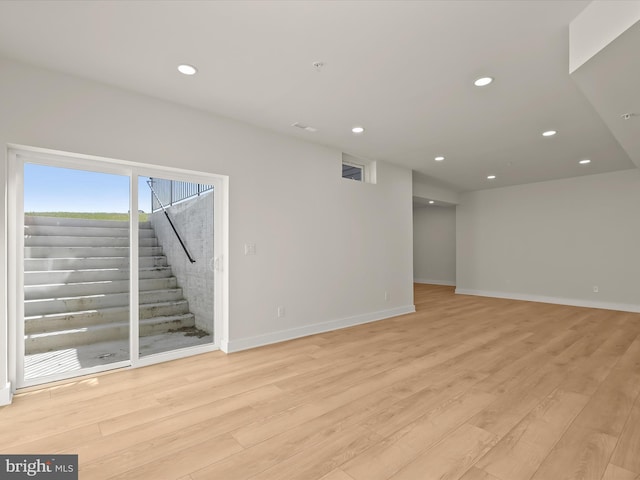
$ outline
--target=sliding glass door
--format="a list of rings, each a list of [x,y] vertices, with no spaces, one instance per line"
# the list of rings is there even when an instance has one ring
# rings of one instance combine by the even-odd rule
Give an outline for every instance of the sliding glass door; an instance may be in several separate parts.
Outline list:
[[[214,264],[214,186],[165,176],[140,176],[138,183],[138,204],[141,210],[139,229],[139,315],[138,328],[140,357],[214,343],[214,294],[215,289]]]
[[[17,233],[10,242],[10,273],[15,281],[11,286],[14,322],[10,327],[15,342],[13,366],[16,384],[21,387],[117,368],[147,364],[211,350],[217,347],[216,311],[220,312],[220,222],[215,223],[216,198],[220,183],[218,177],[134,167],[98,160],[80,160],[74,157],[28,152],[12,152],[11,169],[17,187],[12,190],[12,229]]]
[[[130,268],[129,200],[130,180],[128,176],[30,163],[24,163],[23,173],[24,177],[24,249],[24,305],[23,339],[24,380],[28,382],[40,379],[71,375],[77,372],[130,360],[129,320],[130,316],[129,290]]]

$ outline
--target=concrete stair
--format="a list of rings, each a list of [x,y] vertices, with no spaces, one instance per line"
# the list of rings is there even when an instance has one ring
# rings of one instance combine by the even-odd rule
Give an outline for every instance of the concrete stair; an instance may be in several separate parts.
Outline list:
[[[25,216],[25,294],[24,309],[25,317],[26,355],[107,341],[129,339],[129,231],[128,222]],[[154,335],[185,327],[195,327],[194,318],[170,268],[149,222],[139,224],[139,305],[139,326],[140,336]]]

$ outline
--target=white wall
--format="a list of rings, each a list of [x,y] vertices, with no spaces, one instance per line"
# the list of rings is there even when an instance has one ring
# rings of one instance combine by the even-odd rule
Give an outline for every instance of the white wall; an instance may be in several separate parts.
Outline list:
[[[342,152],[264,131],[250,126],[177,105],[92,82],[0,59],[0,147],[12,143],[220,174],[230,176],[230,327],[228,348],[232,350],[412,310],[413,306],[412,275],[412,171],[378,161],[376,186],[341,179]],[[6,374],[6,342],[0,344],[0,391]],[[256,243],[257,256],[244,256],[244,242]],[[1,299],[0,337],[6,322],[6,301]],[[5,195],[1,195],[0,222],[5,225]],[[276,319],[278,305],[285,306],[286,316]],[[6,173],[3,167],[0,185],[6,185]],[[0,267],[6,273],[6,258],[3,254]],[[391,298],[385,302],[385,292],[389,292]],[[7,246],[3,235],[2,250]]]
[[[413,254],[414,280],[419,283],[450,285],[456,285],[456,207],[427,206],[429,207],[414,207],[413,218]]]
[[[412,184],[413,192],[413,196],[423,199],[432,200],[442,203],[453,205],[459,203],[459,193],[447,187],[436,181],[418,173],[414,172]]]
[[[619,0],[614,2],[609,0],[594,0],[569,24],[569,71],[572,73],[603,49],[634,24],[640,20],[640,2],[636,0]]]
[[[640,311],[640,170],[635,169],[604,174],[461,194],[461,203],[457,208],[457,292],[525,299],[635,311]],[[599,286],[599,293],[593,293],[593,286]]]

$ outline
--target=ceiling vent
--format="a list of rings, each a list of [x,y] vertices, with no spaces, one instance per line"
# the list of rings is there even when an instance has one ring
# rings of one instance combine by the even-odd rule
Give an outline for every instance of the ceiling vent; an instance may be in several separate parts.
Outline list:
[[[294,127],[310,132],[316,132],[317,130],[316,128],[302,124],[298,122],[294,123],[290,126]]]

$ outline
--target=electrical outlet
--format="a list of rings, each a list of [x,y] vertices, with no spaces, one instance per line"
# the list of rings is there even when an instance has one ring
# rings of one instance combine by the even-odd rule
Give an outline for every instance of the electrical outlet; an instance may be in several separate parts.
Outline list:
[[[244,251],[245,255],[256,255],[256,244],[252,243],[246,243],[244,247]]]
[[[599,291],[599,287],[597,286],[593,286],[593,293],[598,293]]]
[[[285,315],[285,310],[284,306],[278,306],[277,309],[277,317],[280,318],[284,317]]]

